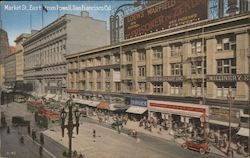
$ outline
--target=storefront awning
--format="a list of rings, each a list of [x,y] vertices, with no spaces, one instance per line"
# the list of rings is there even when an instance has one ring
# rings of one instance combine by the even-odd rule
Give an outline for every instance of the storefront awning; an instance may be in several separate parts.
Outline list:
[[[44,98],[48,100],[54,98],[55,96],[55,94],[47,94]]]
[[[212,124],[222,125],[225,126],[229,126],[229,122],[220,121],[216,120],[209,119],[209,121],[208,122]],[[232,123],[231,121],[231,127],[237,128],[238,126],[239,128],[239,123]]]
[[[238,135],[249,137],[249,133],[250,135],[249,131],[250,132],[248,128],[239,128],[241,129],[237,132],[237,136]]]
[[[88,106],[95,107],[101,102],[87,100],[83,99],[75,99],[72,101],[76,102],[74,103],[83,104]]]
[[[109,108],[109,104],[106,102],[100,102],[97,106],[98,109],[104,109],[108,110]]]
[[[90,106],[95,107],[101,102],[95,101],[89,101],[89,104],[86,105]]]
[[[206,113],[207,116],[208,114],[208,106],[206,105],[195,104],[176,102],[164,101],[152,100],[148,100],[149,103],[148,107],[149,111],[164,113],[174,114],[184,116],[200,118],[202,114]]]
[[[145,107],[134,106],[130,106],[126,111],[128,113],[141,114],[143,114],[146,110],[147,112],[147,108]]]
[[[129,107],[123,104],[121,104],[115,103],[117,104],[114,103],[109,105],[109,110],[113,111],[118,110],[124,110],[129,108]]]

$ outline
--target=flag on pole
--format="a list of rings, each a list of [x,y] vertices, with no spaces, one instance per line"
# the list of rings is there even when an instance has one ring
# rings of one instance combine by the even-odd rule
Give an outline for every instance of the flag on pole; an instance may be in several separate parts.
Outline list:
[[[42,6],[42,10],[46,12],[48,12],[47,8],[43,5]]]
[[[47,13],[48,12],[47,8],[43,5],[42,6],[42,29],[44,26],[44,18],[43,11],[45,11]]]

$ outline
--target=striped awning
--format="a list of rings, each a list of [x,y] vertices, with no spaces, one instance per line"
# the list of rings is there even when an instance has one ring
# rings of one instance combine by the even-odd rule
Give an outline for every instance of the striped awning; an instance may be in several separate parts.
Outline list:
[[[97,106],[98,109],[103,109],[108,110],[109,108],[109,104],[106,102],[100,102]]]

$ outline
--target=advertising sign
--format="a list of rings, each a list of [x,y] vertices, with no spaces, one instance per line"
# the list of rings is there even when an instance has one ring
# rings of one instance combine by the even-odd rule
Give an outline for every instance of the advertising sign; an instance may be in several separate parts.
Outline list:
[[[247,74],[234,74],[232,75],[207,75],[207,81],[220,82],[230,81],[234,82],[239,81],[248,81],[248,79],[249,75]]]
[[[144,107],[147,107],[147,98],[141,97],[131,97],[130,104],[133,105]]]
[[[127,39],[147,34],[158,31],[167,29],[186,24],[206,19],[208,18],[207,7],[207,0],[166,0],[162,2],[144,9],[140,11],[130,15],[124,17],[124,38]]]

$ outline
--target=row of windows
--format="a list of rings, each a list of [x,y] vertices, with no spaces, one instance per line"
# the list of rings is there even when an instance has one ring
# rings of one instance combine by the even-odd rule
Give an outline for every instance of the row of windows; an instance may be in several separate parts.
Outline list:
[[[25,56],[25,67],[26,69],[35,67],[36,66],[46,65],[49,64],[53,64],[61,62],[64,60],[63,53],[64,52],[66,48],[65,44],[63,44],[63,41],[60,41],[54,44],[37,51],[29,55]],[[60,50],[59,48],[60,46]]]
[[[105,82],[104,86],[104,90],[102,87],[102,83],[100,82],[96,82],[96,89],[99,90],[111,91],[111,83],[109,82]],[[69,88],[77,89],[75,88],[78,87],[78,89],[87,89],[87,86],[85,82],[81,82],[77,83],[71,82],[69,86],[70,86]],[[115,82],[115,90],[116,92],[120,92],[121,90],[121,83],[119,82]],[[93,90],[94,88],[94,82],[89,82],[88,87],[88,89]]]
[[[222,51],[231,50],[236,50],[236,36],[233,34],[227,34],[225,35],[216,37],[217,43],[217,50],[218,52]],[[202,42],[203,44],[202,38],[191,41],[191,52],[194,54],[198,53],[202,53],[203,46]],[[171,56],[179,56],[182,54],[183,48],[181,47],[183,47],[182,43],[178,42],[169,45],[171,53]],[[153,53],[152,59],[162,59],[163,55],[163,51],[162,47],[154,47],[153,49],[152,47]],[[141,61],[145,61],[146,59],[146,51],[144,50],[138,50],[138,60]],[[128,62],[132,62],[132,52],[126,52],[126,61]],[[206,41],[204,41],[204,51],[206,51]]]
[[[86,74],[84,70],[83,72],[75,73],[71,72],[73,73],[69,73],[69,78],[73,80],[74,79],[78,78],[82,79],[80,78],[85,78],[86,76]],[[109,78],[110,78],[110,70],[105,70],[104,73],[106,79]],[[99,70],[100,71],[96,71],[96,75],[97,79],[100,79],[101,77],[101,71]],[[93,75],[93,71],[88,71],[88,75],[90,79],[91,77],[91,80],[94,76]]]
[[[24,49],[28,50],[32,49],[44,43],[46,43],[53,39],[66,33],[66,27],[64,27],[59,29],[58,29],[53,32],[52,32],[46,36],[42,38],[34,43],[32,43]]]
[[[94,58],[86,59],[88,60],[82,59],[80,62],[80,68],[90,67],[97,66],[107,65],[116,64],[120,64],[120,55],[116,54],[114,56],[114,63],[112,63],[111,58],[111,56],[107,56]],[[76,69],[78,64],[78,62],[70,62],[69,65],[69,69]]]
[[[236,74],[236,58],[231,58],[233,59],[221,59],[217,60],[217,73],[220,74]],[[191,62],[191,74],[206,74],[206,61],[196,60],[198,61],[195,61]],[[171,75],[175,75],[179,76],[183,75],[183,67],[181,63],[175,63],[171,64]],[[163,72],[163,65],[161,64],[159,65],[153,65],[153,75],[156,76],[162,76]],[[138,75],[141,76],[141,77],[146,75],[146,67],[144,66],[139,66],[138,69]],[[132,68],[131,65],[127,71],[132,72]],[[203,66],[202,67],[202,62],[205,65]],[[202,72],[202,68],[203,70],[205,72]],[[131,73],[128,74],[132,75]]]
[[[217,87],[216,92],[216,96],[220,98],[224,98],[228,97],[228,93],[231,87],[232,93],[232,95],[235,96],[236,92],[236,83],[218,83],[216,85]],[[182,94],[183,84],[181,83],[170,83],[170,94],[173,95],[177,95]],[[198,82],[200,83],[194,84],[192,84],[192,86],[191,90],[192,96],[201,96],[202,94],[202,83]],[[152,82],[153,89],[153,93],[163,93],[163,82]],[[138,91],[139,93],[143,93],[146,92],[147,88],[146,87],[146,82],[138,82]],[[126,87],[132,91],[134,91],[130,88],[133,87],[132,82],[130,82],[125,85],[125,87]],[[206,84],[204,84],[204,94],[206,90]]]

